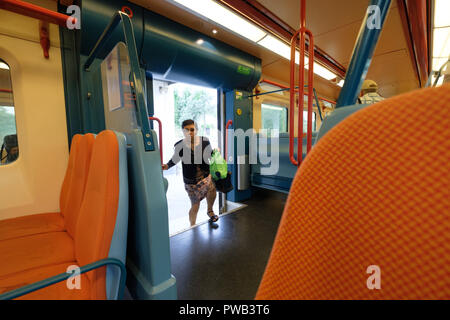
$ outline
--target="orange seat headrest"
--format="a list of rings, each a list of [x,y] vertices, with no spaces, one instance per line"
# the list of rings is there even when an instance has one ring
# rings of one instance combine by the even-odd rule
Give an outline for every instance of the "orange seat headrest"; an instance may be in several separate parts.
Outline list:
[[[312,150],[300,167],[293,182],[269,261],[257,294],[256,299],[450,299],[450,84],[438,88],[423,89],[391,98],[366,108],[350,116],[325,135]]]

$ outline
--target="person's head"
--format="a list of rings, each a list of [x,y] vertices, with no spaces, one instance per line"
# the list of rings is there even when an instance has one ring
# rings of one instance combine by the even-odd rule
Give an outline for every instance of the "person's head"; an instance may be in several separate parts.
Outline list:
[[[197,133],[197,125],[194,120],[190,119],[189,119],[182,121],[182,127],[183,133],[186,138],[189,137],[193,138]]]
[[[376,82],[372,80],[368,79],[366,79],[363,83],[363,84],[361,88],[360,96],[362,96],[368,93],[377,92],[378,90],[378,86]]]
[[[8,155],[7,158],[7,162],[12,162],[16,160],[18,156],[19,151],[18,148],[17,135],[13,134],[14,135],[8,135],[4,137],[4,147]]]

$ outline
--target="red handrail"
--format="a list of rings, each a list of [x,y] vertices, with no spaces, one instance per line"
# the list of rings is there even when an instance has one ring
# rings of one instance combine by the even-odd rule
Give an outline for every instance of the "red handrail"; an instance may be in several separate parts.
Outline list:
[[[228,120],[226,124],[225,131],[225,152],[224,157],[226,161],[228,161],[227,156],[228,158],[228,129],[231,124],[232,126],[233,121],[232,120]]]
[[[162,135],[162,123],[160,119],[155,117],[151,117],[147,118],[150,120],[154,120],[158,122],[159,126],[159,145],[160,153],[161,163],[163,163],[163,152]]]
[[[27,16],[59,25],[63,27],[67,27],[67,20],[70,18],[75,25],[76,18],[41,7],[33,4],[22,1],[16,0],[0,0],[0,9],[2,9],[10,11]]]
[[[290,160],[294,165],[298,166],[302,163],[303,131],[303,94],[298,100],[298,117],[297,140],[297,160],[294,156],[294,131],[295,99],[295,52],[299,35],[300,37],[300,44],[299,79],[298,88],[303,91],[304,85],[304,68],[305,48],[306,34],[309,38],[309,51],[308,86],[308,109],[307,142],[307,152],[309,152],[312,146],[312,116],[313,94],[313,81],[314,75],[313,71],[314,59],[314,45],[312,32],[306,28],[306,0],[301,0],[301,9],[300,16],[301,26],[299,30],[295,32],[291,40],[290,78],[290,119],[289,124],[290,128],[289,133],[289,152]]]

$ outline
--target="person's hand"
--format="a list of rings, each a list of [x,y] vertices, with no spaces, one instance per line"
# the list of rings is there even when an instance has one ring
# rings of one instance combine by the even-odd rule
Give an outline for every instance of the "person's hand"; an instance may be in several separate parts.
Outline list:
[[[168,170],[169,168],[167,164],[163,164],[162,166],[162,170]]]

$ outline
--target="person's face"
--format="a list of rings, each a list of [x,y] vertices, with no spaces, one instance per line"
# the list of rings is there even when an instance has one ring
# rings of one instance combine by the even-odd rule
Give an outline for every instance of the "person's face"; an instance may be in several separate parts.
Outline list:
[[[14,147],[10,149],[9,154],[13,156],[16,156],[18,153],[18,147]]]
[[[191,125],[186,125],[183,129],[183,133],[186,138],[192,138],[196,135],[197,131],[194,124],[189,124]]]

